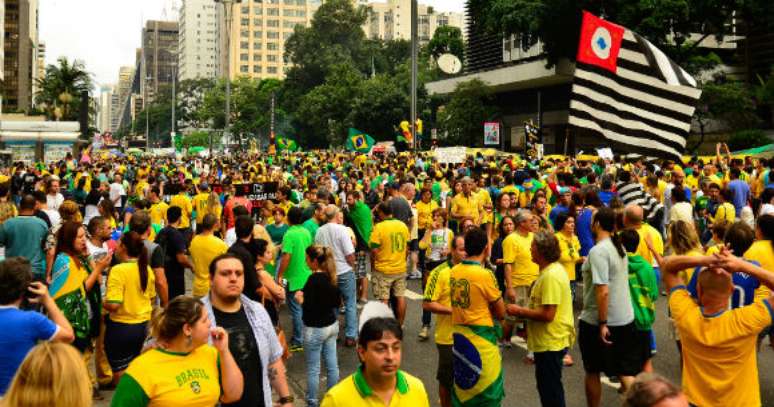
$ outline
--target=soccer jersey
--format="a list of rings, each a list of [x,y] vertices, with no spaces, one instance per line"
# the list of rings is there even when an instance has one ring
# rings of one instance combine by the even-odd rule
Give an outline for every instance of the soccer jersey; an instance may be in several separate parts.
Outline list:
[[[451,202],[452,206],[451,214],[463,217],[471,217],[476,225],[479,223],[479,204],[476,195],[472,194],[467,198],[463,193],[460,193],[455,195]]]
[[[669,309],[674,320],[682,342],[683,367],[682,379],[683,389],[689,401],[698,406],[761,406],[758,370],[756,355],[756,341],[759,332],[772,323],[772,309],[768,299],[751,305],[713,315],[705,315],[700,307],[692,298],[683,285],[673,288],[669,301]]]
[[[642,256],[648,263],[655,267],[658,267],[654,256],[649,249],[647,245],[647,239],[649,236],[656,252],[662,256],[664,253],[664,243],[661,234],[654,228],[648,224],[641,224],[636,230],[639,236],[639,243],[635,254]]]
[[[190,227],[190,223],[191,217],[193,210],[191,199],[186,195],[181,193],[174,196],[170,199],[170,206],[177,206],[181,208],[182,214],[180,222],[178,228],[183,229]]]
[[[111,403],[111,407],[166,406],[211,407],[217,404],[221,395],[220,380],[220,364],[218,351],[210,345],[203,345],[189,353],[176,353],[158,349],[149,350],[132,361],[119,382]]]
[[[430,273],[425,287],[423,300],[426,302],[436,302],[447,307],[451,307],[450,287],[451,277],[451,264],[447,261],[433,269]],[[449,345],[453,344],[452,335],[453,327],[451,315],[445,314],[436,314],[435,343],[441,345]]]
[[[306,261],[306,256],[305,251],[312,243],[311,233],[300,225],[293,225],[288,230],[283,237],[282,244],[282,253],[290,255],[290,260],[283,276],[288,280],[288,290],[292,292],[302,289],[311,273]]]
[[[378,248],[378,252],[374,260],[375,271],[385,274],[401,274],[406,272],[407,247],[407,243],[409,239],[409,231],[406,225],[402,222],[396,219],[388,219],[375,225],[371,235],[370,242],[371,248]]]
[[[560,257],[559,262],[562,266],[567,274],[570,281],[574,281],[576,278],[576,264],[580,256],[580,243],[578,237],[575,235],[568,237],[561,232],[557,232],[556,236],[559,243],[560,253]]]
[[[450,273],[451,277],[450,281],[451,303],[453,309],[452,316],[453,324],[485,326],[493,326],[494,322],[490,310],[489,305],[502,297],[493,273],[476,262],[464,260],[463,262],[453,267]]]
[[[531,285],[538,278],[539,266],[532,261],[531,252],[531,247],[534,236],[531,232],[525,236],[516,231],[507,236],[503,242],[503,262],[506,264],[511,264],[512,287]]]
[[[744,254],[744,258],[758,263],[764,269],[771,272],[774,272],[774,248],[772,248],[772,241],[768,240],[756,240]],[[756,298],[764,298],[769,297],[770,289],[764,285],[761,285],[756,292]]]
[[[209,193],[205,192],[202,192],[193,197],[192,202],[192,207],[196,213],[196,217],[195,217],[197,224],[201,223],[207,213],[207,209],[209,197]]]
[[[155,296],[155,275],[151,269],[147,266],[147,282],[145,290],[142,289],[137,261],[118,264],[111,268],[107,282],[107,289],[105,299],[106,303],[120,304],[120,308],[109,316],[112,321],[128,324],[136,324],[150,320],[152,311],[152,301]]]
[[[389,406],[385,406],[381,398],[375,394],[373,390],[368,384],[362,372],[361,367],[356,372],[344,379],[327,391],[320,407],[429,407],[429,400],[423,384],[420,380],[400,370],[397,371],[396,390],[391,398]]]
[[[207,294],[209,290],[209,266],[213,259],[222,254],[228,252],[228,247],[224,241],[212,234],[206,235],[199,234],[192,239],[190,246],[191,259],[194,267],[193,295],[196,297],[201,297]]]
[[[575,338],[574,321],[572,306],[572,299],[568,277],[563,267],[558,263],[553,263],[541,271],[531,291],[529,302],[529,308],[536,310],[545,305],[553,305],[557,307],[556,313],[553,321],[547,322],[532,320],[527,321],[527,344],[530,351],[535,352],[560,351],[571,346]]]
[[[419,229],[427,229],[432,227],[433,216],[432,215],[433,211],[439,207],[435,201],[431,200],[428,204],[421,201],[416,203],[417,217],[418,217],[417,222]]]
[[[169,205],[162,201],[160,201],[150,206],[149,214],[152,224],[166,225],[166,215]]]

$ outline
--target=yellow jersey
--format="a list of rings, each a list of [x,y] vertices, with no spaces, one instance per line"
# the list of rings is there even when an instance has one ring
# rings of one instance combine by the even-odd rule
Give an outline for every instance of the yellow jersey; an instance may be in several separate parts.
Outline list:
[[[444,306],[451,307],[451,292],[450,288],[451,276],[451,264],[447,261],[434,268],[430,273],[425,287],[423,301],[428,302],[436,302]],[[453,327],[451,315],[443,314],[436,314],[435,343],[441,345],[453,345]]]
[[[494,219],[494,213],[492,204],[492,200],[488,191],[483,188],[479,188],[475,193],[477,198],[478,204],[478,210],[482,217],[482,223],[492,223]],[[489,212],[484,206],[490,206],[491,210]]]
[[[692,298],[684,286],[677,286],[669,297],[669,308],[682,342],[683,367],[682,378],[683,389],[690,403],[699,406],[710,406],[741,407],[761,405],[756,345],[758,334],[772,323],[772,309],[768,300],[757,301],[750,305],[713,315],[704,315],[702,309]]]
[[[151,269],[147,266],[147,284],[145,290],[142,291],[138,265],[136,261],[119,264],[111,268],[108,277],[105,299],[106,303],[120,304],[119,310],[110,313],[110,319],[116,322],[128,324],[136,324],[145,322],[150,320],[152,311],[152,303],[155,296],[155,275]]]
[[[209,197],[209,193],[205,192],[200,193],[193,197],[192,201],[192,205],[196,215],[195,219],[198,225],[203,221],[204,217],[207,213],[207,209]]]
[[[762,268],[770,272],[774,272],[774,248],[772,248],[772,241],[768,240],[756,240],[744,254],[743,257],[748,260],[753,260],[758,262]],[[762,284],[755,292],[756,299],[763,299],[769,296],[771,291],[769,288]]]
[[[407,226],[399,220],[395,219],[388,219],[375,225],[372,232],[369,243],[371,248],[378,249],[374,262],[375,271],[385,274],[391,274],[393,275],[405,273],[407,268],[406,260],[407,258],[407,243],[409,240],[409,231]]]
[[[222,254],[228,252],[228,247],[224,241],[212,234],[206,235],[198,234],[192,240],[190,246],[191,259],[194,267],[193,294],[194,297],[204,297],[209,291],[209,266],[213,259]]]
[[[461,218],[464,217],[471,217],[475,224],[479,224],[479,206],[478,201],[475,195],[471,193],[471,195],[467,197],[461,193],[456,195],[455,195],[451,202],[452,208],[451,213],[453,217]]]
[[[367,382],[362,372],[361,367],[356,372],[344,379],[327,391],[320,407],[429,407],[429,400],[422,381],[400,370],[397,371],[396,390],[391,398],[389,406],[385,406],[381,398],[377,396]]]
[[[191,200],[187,195],[181,193],[176,195],[171,198],[169,206],[177,206],[181,208],[182,214],[180,224],[178,227],[180,229],[184,229],[190,227],[191,216],[193,211],[193,208]]]
[[[527,341],[528,349],[533,352],[559,351],[571,347],[575,339],[575,335],[572,299],[569,280],[563,266],[558,263],[553,263],[542,270],[531,291],[529,301],[529,308],[535,310],[545,305],[553,305],[557,307],[556,313],[553,321],[547,322],[528,320],[527,325]]]
[[[538,265],[533,262],[531,256],[531,247],[534,236],[531,232],[525,236],[516,231],[507,236],[503,242],[503,264],[511,264],[511,280],[513,287],[522,286],[529,286],[537,279],[539,271]]]
[[[450,272],[450,287],[452,314],[452,324],[459,325],[494,326],[494,321],[490,311],[490,304],[495,302],[502,297],[494,274],[489,270],[481,266],[478,262],[464,260],[459,264],[453,267]]]
[[[218,404],[221,394],[220,377],[220,364],[218,351],[210,345],[203,345],[188,353],[176,353],[157,348],[145,352],[132,361],[120,380],[112,400],[111,407],[159,406],[211,407]]]
[[[574,281],[576,278],[576,265],[581,256],[580,255],[580,243],[578,237],[574,233],[571,237],[567,237],[563,232],[556,232],[556,236],[559,243],[560,253],[559,263],[564,269],[570,281]]]
[[[428,229],[432,227],[433,218],[432,214],[434,210],[440,206],[436,202],[431,199],[429,203],[425,203],[421,201],[417,202],[415,205],[417,212],[417,221],[418,229],[422,230],[424,229]]]
[[[152,204],[149,210],[149,215],[152,223],[164,226],[166,223],[166,213],[169,205],[162,201]]]
[[[731,202],[725,202],[718,206],[714,216],[710,216],[710,221],[713,223],[724,221],[730,224],[733,224],[736,218],[736,213],[735,208]]]
[[[664,243],[660,232],[650,225],[643,222],[636,230],[640,238],[638,247],[635,254],[639,255],[645,259],[650,264],[654,267],[659,267],[654,256],[649,249],[647,245],[647,237],[650,237],[655,250],[658,254],[663,255],[664,253]]]

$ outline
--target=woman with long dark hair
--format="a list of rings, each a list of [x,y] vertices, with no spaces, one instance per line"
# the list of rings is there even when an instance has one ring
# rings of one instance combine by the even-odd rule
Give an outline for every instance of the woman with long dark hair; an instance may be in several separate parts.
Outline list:
[[[107,290],[103,307],[110,313],[105,322],[105,351],[114,376],[114,382],[117,383],[129,363],[140,354],[146,337],[147,323],[151,318],[153,297],[155,297],[155,277],[149,266],[149,257],[142,238],[137,232],[131,231],[122,236],[116,250],[116,254],[121,263],[111,268],[107,282]]]
[[[514,219],[509,215],[505,215],[500,221],[497,228],[498,236],[494,242],[491,249],[490,260],[493,265],[495,265],[495,275],[499,288],[503,293],[505,290],[505,265],[503,261],[503,242],[507,236],[511,234],[515,229]]]

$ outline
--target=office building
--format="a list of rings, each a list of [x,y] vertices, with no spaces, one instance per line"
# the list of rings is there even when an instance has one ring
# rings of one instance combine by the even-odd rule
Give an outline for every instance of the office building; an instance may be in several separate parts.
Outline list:
[[[368,3],[368,17],[363,27],[367,37],[371,39],[394,40],[411,40],[411,0],[389,0],[385,3],[379,2]],[[430,41],[437,28],[443,26],[453,26],[461,29],[465,36],[465,19],[463,14],[451,12],[438,12],[431,6],[418,4],[418,36],[420,43],[424,44]]]
[[[114,87],[111,85],[103,85],[100,90],[97,113],[97,127],[100,132],[105,132],[112,131],[113,93]]]
[[[270,78],[283,79],[291,64],[284,60],[285,42],[293,33],[295,26],[308,26],[320,2],[311,0],[265,0],[261,2],[253,1],[234,4],[233,17],[230,33],[228,70],[229,78],[248,77],[259,79]],[[219,6],[221,15],[223,6]]]
[[[38,16],[38,0],[4,0],[4,41],[3,48],[4,52],[3,71],[3,111],[9,112],[20,111],[29,111],[32,106],[34,79],[38,77],[37,68]]]
[[[179,16],[179,39],[178,54],[179,80],[201,78],[215,78],[219,71],[219,34],[218,4],[211,0],[183,0]]]
[[[177,74],[178,31],[178,22],[148,20],[142,31],[142,51],[140,67],[141,79],[141,92],[147,92],[149,101],[158,96],[160,91],[169,92]]]

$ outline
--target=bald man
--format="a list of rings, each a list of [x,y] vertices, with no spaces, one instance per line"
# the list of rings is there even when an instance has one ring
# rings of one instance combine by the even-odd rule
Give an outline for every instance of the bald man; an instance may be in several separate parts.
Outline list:
[[[646,241],[650,239],[658,255],[664,255],[664,245],[662,237],[659,231],[650,225],[643,222],[644,212],[642,207],[636,204],[630,204],[625,207],[624,214],[624,224],[627,229],[633,229],[639,234],[640,240],[636,253],[641,256],[652,265],[658,277],[659,272],[658,265],[652,252],[648,249]]]
[[[664,192],[663,202],[664,206],[664,225],[669,224],[669,216],[672,205],[672,190],[675,188],[683,188],[685,192],[685,197],[689,203],[691,200],[691,189],[684,184],[685,174],[681,169],[677,168],[671,172],[670,184],[668,184]]]
[[[769,288],[774,287],[774,274],[732,255],[728,249],[724,249],[719,255],[705,257],[673,256],[667,258],[663,267],[663,282],[670,292],[669,308],[682,342],[683,368],[682,381],[685,393],[690,403],[699,406],[720,405],[730,407],[761,406],[756,352],[756,340],[759,333],[772,323],[772,297],[729,311],[729,303],[734,289],[730,273],[744,273],[756,278]],[[690,267],[696,267],[699,274],[697,287],[698,303],[693,300],[677,273]]]

